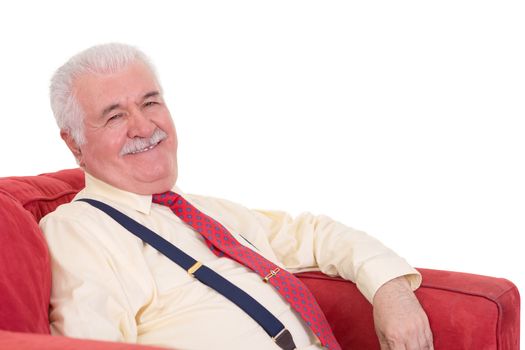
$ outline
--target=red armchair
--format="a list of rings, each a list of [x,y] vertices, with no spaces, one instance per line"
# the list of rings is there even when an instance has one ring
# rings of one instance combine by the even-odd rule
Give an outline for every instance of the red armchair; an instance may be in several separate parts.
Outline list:
[[[0,321],[0,349],[40,350],[53,349],[95,349],[106,350],[129,349],[146,350],[155,348],[121,343],[102,342],[49,336],[48,313],[51,282],[48,250],[37,224],[40,219],[59,205],[68,202],[85,185],[82,170],[74,169],[35,176],[0,178]],[[434,336],[435,349],[450,350],[472,349],[477,350],[487,349],[510,350],[519,349],[520,299],[517,288],[508,280],[490,277],[454,272],[420,269],[423,276],[423,285],[416,293],[429,317]],[[298,275],[313,291],[333,328],[336,336],[344,349],[380,349],[374,330],[371,306],[357,290],[354,284],[341,279],[328,277],[319,273],[305,273]]]

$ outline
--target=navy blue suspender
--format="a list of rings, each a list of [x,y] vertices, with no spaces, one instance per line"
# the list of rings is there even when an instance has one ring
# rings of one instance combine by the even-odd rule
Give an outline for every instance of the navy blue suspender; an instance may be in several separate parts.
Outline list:
[[[92,199],[83,199],[76,200],[85,202],[101,210],[111,217],[129,231],[142,240],[156,249],[200,281],[204,284],[215,290],[234,303],[244,311],[262,327],[283,350],[291,350],[295,349],[295,345],[289,332],[280,321],[258,302],[245,292],[211,269],[200,263],[165,239],[141,224],[114,208],[102,202]]]

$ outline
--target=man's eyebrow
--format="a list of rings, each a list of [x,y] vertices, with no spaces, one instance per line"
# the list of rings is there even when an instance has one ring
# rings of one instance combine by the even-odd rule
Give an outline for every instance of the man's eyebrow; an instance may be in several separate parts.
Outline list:
[[[118,102],[107,107],[102,111],[101,116],[103,117],[110,113],[112,111],[121,107],[121,106]]]
[[[151,97],[156,97],[160,96],[160,92],[158,91],[152,91],[147,93],[143,96],[143,100],[145,100]]]

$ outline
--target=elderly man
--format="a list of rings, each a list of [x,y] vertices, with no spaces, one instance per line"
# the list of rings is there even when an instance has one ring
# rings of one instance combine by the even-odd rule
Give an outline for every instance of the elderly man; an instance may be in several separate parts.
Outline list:
[[[371,237],[325,217],[304,214],[294,219],[282,212],[250,210],[226,200],[186,194],[176,187],[177,173],[177,138],[174,125],[162,95],[162,89],[148,60],[143,53],[128,45],[108,44],[90,48],[73,57],[54,74],[51,86],[51,104],[63,139],[86,174],[86,186],[71,203],[60,207],[40,221],[52,255],[53,281],[50,316],[52,333],[67,336],[139,343],[182,349],[340,349],[310,293],[290,272],[315,269],[354,281],[373,306],[376,329],[382,349],[432,349],[432,336],[427,318],[412,291],[421,283],[421,276],[402,259]],[[175,259],[142,236],[137,236],[136,230],[150,231],[152,236],[163,238],[168,250],[179,249]],[[141,229],[131,228],[110,213],[115,209],[124,217],[134,220]],[[190,257],[190,266],[175,262],[182,255]]]

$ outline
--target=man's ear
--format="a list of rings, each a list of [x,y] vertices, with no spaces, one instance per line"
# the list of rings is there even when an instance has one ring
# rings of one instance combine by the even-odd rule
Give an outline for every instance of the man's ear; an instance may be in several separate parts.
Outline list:
[[[61,138],[62,138],[70,150],[73,154],[77,162],[81,167],[83,166],[82,153],[80,146],[79,146],[75,140],[68,131],[64,130],[61,130],[60,133]]]

